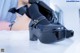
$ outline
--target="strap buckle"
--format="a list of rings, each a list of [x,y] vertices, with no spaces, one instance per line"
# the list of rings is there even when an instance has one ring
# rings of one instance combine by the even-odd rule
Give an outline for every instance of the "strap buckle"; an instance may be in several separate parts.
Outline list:
[[[33,20],[33,25],[34,27],[40,22],[45,19],[44,16],[40,16],[43,18],[38,17],[40,18]]]

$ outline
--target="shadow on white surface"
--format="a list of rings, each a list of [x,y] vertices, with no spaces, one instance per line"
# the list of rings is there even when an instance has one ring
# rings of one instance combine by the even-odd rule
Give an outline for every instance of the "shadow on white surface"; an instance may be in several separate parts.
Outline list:
[[[4,48],[5,52],[3,53],[64,53],[66,50],[68,48],[72,45],[73,41],[72,39],[66,39],[62,41],[56,43],[50,44],[43,44],[38,41],[29,41],[29,31],[1,31],[0,34],[0,48]]]

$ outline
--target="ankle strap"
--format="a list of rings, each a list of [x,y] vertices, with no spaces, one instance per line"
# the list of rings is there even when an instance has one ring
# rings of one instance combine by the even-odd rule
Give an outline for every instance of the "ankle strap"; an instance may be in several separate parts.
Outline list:
[[[45,19],[47,19],[43,17],[45,16],[41,16],[37,19],[34,19],[33,21],[33,25],[34,27],[40,22]],[[41,17],[42,17],[42,18],[41,19]]]

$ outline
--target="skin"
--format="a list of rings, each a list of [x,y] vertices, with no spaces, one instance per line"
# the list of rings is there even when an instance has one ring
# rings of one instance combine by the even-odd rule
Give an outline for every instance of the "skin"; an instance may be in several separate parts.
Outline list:
[[[21,0],[22,2],[28,4],[29,2],[29,0]]]
[[[19,6],[20,4],[23,5],[28,5],[29,8],[31,4],[29,4],[29,0],[19,0]]]
[[[21,30],[29,30],[29,24],[31,20],[28,16],[24,14],[23,16],[22,16],[17,13],[16,14],[17,18],[16,19],[14,25],[13,25],[11,30],[18,30],[16,31]],[[18,0],[18,7],[16,8],[19,8],[25,5],[28,5],[29,8],[31,4],[29,4],[28,0]]]

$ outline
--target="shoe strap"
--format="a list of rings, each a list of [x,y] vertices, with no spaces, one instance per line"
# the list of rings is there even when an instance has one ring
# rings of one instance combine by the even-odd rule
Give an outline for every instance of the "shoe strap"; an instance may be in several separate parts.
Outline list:
[[[38,19],[34,19],[33,21],[33,25],[34,27],[43,20],[45,19],[44,16],[40,16]],[[42,18],[41,19],[41,17],[42,17]]]

